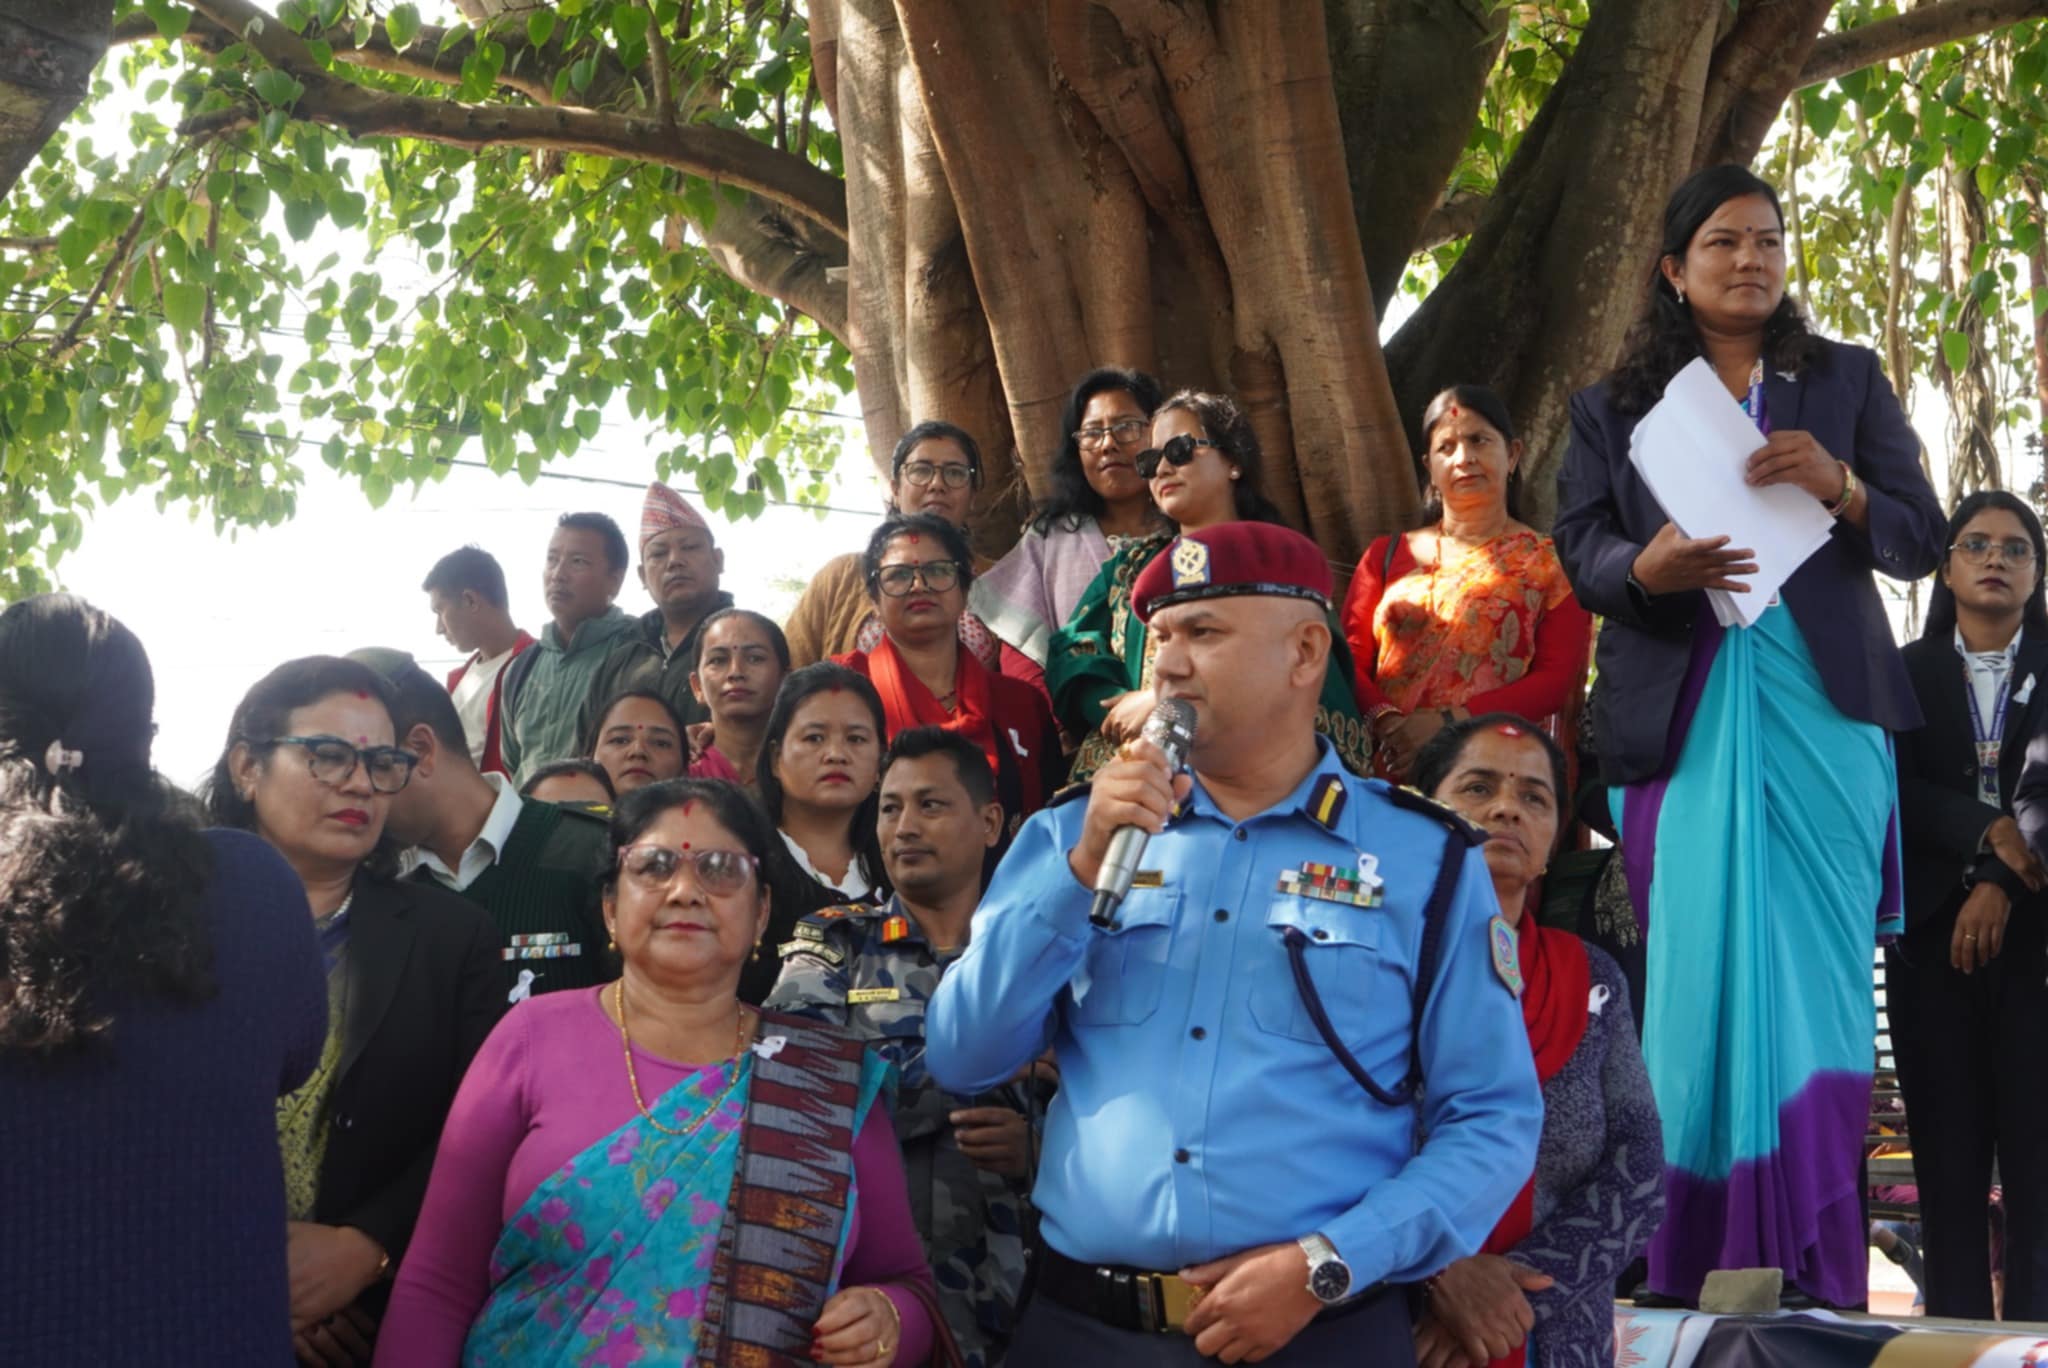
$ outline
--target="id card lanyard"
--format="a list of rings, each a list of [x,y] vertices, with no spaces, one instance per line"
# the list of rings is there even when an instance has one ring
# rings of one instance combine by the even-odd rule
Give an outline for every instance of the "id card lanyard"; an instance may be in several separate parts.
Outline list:
[[[2012,669],[2010,663],[1997,691],[1993,719],[1987,733],[1967,659],[1963,663],[1966,697],[1970,710],[1977,762],[1978,798],[1987,805],[2000,806],[1999,779],[1998,768],[2011,691]]]

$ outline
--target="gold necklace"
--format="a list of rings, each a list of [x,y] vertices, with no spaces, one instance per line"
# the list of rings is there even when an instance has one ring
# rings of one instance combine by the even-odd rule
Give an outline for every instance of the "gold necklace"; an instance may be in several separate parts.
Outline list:
[[[644,1101],[639,1087],[626,1024],[623,1000],[623,978],[615,984],[615,1009],[618,1019],[627,1075],[632,1096],[639,1112],[656,1130],[668,1135],[687,1139],[695,1134],[722,1106],[737,1085],[741,1072],[741,1062],[746,1040],[746,1013],[744,1007],[737,1009],[738,1025],[732,1059],[732,1076],[726,1086],[701,1115],[684,1129],[679,1130],[668,1127],[656,1120]]]

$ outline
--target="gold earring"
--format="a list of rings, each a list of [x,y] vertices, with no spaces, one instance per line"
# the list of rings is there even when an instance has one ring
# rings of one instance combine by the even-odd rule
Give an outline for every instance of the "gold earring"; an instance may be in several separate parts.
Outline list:
[[[753,956],[756,961],[763,959],[765,954],[765,947],[762,940],[757,940]]]
[[[608,938],[607,947],[608,951],[616,953],[618,947],[615,938],[615,933],[608,933]]]

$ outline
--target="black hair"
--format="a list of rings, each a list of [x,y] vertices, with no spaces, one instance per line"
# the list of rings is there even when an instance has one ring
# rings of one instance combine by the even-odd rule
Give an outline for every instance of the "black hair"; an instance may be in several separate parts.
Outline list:
[[[1557,824],[1554,841],[1562,840],[1568,827],[1572,795],[1568,785],[1568,766],[1563,750],[1547,731],[1517,714],[1494,712],[1459,720],[1450,720],[1419,749],[1410,781],[1416,789],[1433,798],[1455,768],[1472,736],[1480,732],[1512,727],[1540,743],[1549,759]]]
[[[761,628],[767,637],[782,673],[787,674],[791,668],[792,656],[783,628],[766,615],[744,608],[728,607],[714,612],[703,619],[697,630],[697,639],[700,645],[711,627],[724,620],[736,618],[746,620]]]
[[[868,707],[875,727],[878,745],[888,736],[887,714],[870,679],[847,667],[827,660],[795,670],[784,678],[766,723],[756,771],[756,787],[768,819],[779,829],[783,820],[784,791],[773,770],[785,736],[800,706],[820,692],[850,691]],[[872,887],[880,888],[887,882],[876,833],[878,793],[868,793],[851,817],[851,841],[863,876]]]
[[[580,749],[584,757],[593,759],[609,713],[621,703],[630,699],[646,700],[659,706],[667,715],[675,731],[687,765],[688,747],[688,733],[686,724],[671,701],[654,689],[641,687],[622,690],[610,696],[601,707],[594,711],[587,730],[581,740]]]
[[[119,621],[72,595],[46,594],[19,601],[0,613],[0,1053],[48,1056],[111,1040],[118,997],[138,993],[178,1002],[201,1002],[215,993],[212,938],[201,901],[214,867],[193,806],[151,770],[153,676],[142,643]],[[52,745],[83,757],[76,766],[49,767]]]
[[[549,779],[575,775],[591,778],[601,784],[609,800],[616,801],[617,792],[609,774],[597,761],[580,757],[573,757],[550,762],[536,769],[519,790],[521,797],[532,797],[538,786]]]
[[[983,465],[978,445],[970,434],[957,425],[940,420],[926,420],[913,426],[899,440],[892,453],[890,468],[890,480],[892,487],[899,482],[901,469],[917,446],[928,440],[947,440],[956,445],[966,456],[972,472],[971,486],[979,487],[983,474]]]
[[[624,572],[630,564],[630,552],[626,538],[617,523],[606,514],[595,512],[573,512],[563,514],[558,518],[557,529],[572,529],[596,532],[603,538],[608,568],[615,572]]]
[[[448,596],[456,596],[465,591],[473,591],[486,602],[499,609],[506,609],[510,602],[504,573],[496,558],[478,546],[467,545],[445,555],[436,562],[421,585],[423,592],[439,592]]]
[[[650,783],[625,795],[613,809],[608,830],[608,853],[599,884],[608,894],[617,886],[619,853],[639,840],[663,813],[696,801],[705,804],[718,822],[730,831],[757,863],[756,893],[767,891],[767,870],[774,854],[782,849],[782,841],[759,807],[736,785],[726,780],[679,778]]]
[[[974,580],[972,551],[964,532],[938,515],[925,513],[910,515],[893,513],[882,522],[872,534],[862,557],[863,580],[871,600],[879,599],[879,577],[882,559],[893,542],[905,536],[930,537],[939,542],[958,568],[958,585],[964,596]]]
[[[2044,574],[2048,574],[2048,543],[2044,543],[2043,523],[2032,507],[2019,497],[2005,490],[1979,490],[1962,499],[1949,519],[1944,537],[1942,558],[1934,578],[1927,613],[1920,636],[1922,640],[1952,638],[1956,628],[1957,612],[1954,595],[1942,578],[1939,570],[1947,568],[1954,543],[1964,527],[1980,513],[1988,509],[2009,512],[2019,520],[2034,548],[2033,584],[2024,606],[2023,629],[2048,638],[2048,593],[2044,593]]]
[[[290,713],[336,694],[359,694],[376,700],[392,718],[396,736],[396,711],[389,686],[377,670],[359,661],[333,656],[308,656],[283,663],[252,686],[234,710],[224,745],[208,779],[204,783],[202,796],[213,824],[253,832],[258,822],[254,802],[238,793],[231,771],[232,756],[239,743],[257,751],[288,730]],[[374,877],[387,878],[396,874],[398,846],[386,832],[362,867]]]
[[[981,748],[960,734],[934,725],[905,729],[892,740],[881,761],[880,772],[884,777],[896,762],[944,754],[952,759],[962,785],[978,807],[997,801],[995,777]]]
[[[1661,397],[1672,376],[1703,353],[1691,310],[1662,275],[1661,264],[1664,257],[1683,258],[1694,236],[1715,212],[1728,201],[1758,194],[1767,199],[1783,224],[1783,212],[1774,186],[1739,164],[1725,164],[1696,171],[1674,190],[1664,209],[1662,242],[1652,272],[1648,304],[1623,341],[1623,360],[1609,378],[1609,398],[1617,412],[1633,415],[1647,412]],[[1789,291],[1764,325],[1763,359],[1770,368],[1800,376],[1823,356],[1822,342],[1812,334]]]
[[[396,738],[400,745],[415,726],[427,725],[443,750],[469,760],[468,739],[461,718],[446,687],[423,670],[409,653],[389,648],[363,648],[349,653],[347,659],[369,666],[384,680]]]
[[[1263,458],[1257,435],[1245,411],[1229,396],[1182,389],[1160,404],[1153,417],[1178,410],[1193,414],[1224,457],[1239,467],[1240,477],[1232,483],[1236,520],[1286,524],[1277,507],[1263,495]]]
[[[1502,398],[1490,387],[1474,384],[1458,384],[1440,391],[1426,407],[1422,422],[1422,440],[1416,459],[1419,486],[1426,505],[1422,515],[1424,525],[1438,521],[1442,515],[1441,497],[1430,487],[1429,462],[1435,428],[1457,410],[1470,410],[1497,431],[1506,447],[1511,448],[1517,438],[1512,419]],[[1508,516],[1519,521],[1522,470],[1519,464],[1509,474],[1503,498]]]
[[[1076,432],[1081,427],[1088,404],[1099,394],[1120,391],[1126,393],[1149,420],[1162,402],[1162,388],[1157,380],[1145,372],[1130,368],[1100,367],[1081,378],[1070,392],[1061,416],[1061,446],[1049,469],[1049,494],[1034,507],[1028,526],[1044,534],[1060,522],[1073,523],[1083,517],[1100,519],[1107,511],[1107,505],[1087,479]]]

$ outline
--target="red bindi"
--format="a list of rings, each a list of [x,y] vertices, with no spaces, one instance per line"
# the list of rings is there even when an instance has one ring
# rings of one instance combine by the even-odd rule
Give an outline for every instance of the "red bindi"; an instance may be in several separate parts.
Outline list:
[[[1460,409],[1456,404],[1452,404],[1449,408],[1449,417],[1456,418],[1460,416]]]
[[[370,694],[365,690],[357,690],[355,696],[360,700],[369,700]]]
[[[1525,734],[1522,729],[1512,724],[1497,724],[1496,730],[1499,734],[1511,738],[1520,738]]]
[[[682,843],[682,849],[687,851],[687,850],[691,849],[691,843],[686,841]]]

